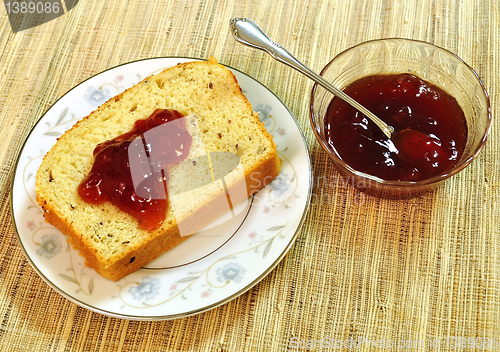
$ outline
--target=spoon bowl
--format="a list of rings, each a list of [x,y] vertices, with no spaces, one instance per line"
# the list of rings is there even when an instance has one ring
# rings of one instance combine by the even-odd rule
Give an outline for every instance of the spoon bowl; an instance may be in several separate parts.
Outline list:
[[[448,157],[444,147],[442,145],[440,139],[433,135],[429,135],[417,130],[409,129],[405,129],[393,133],[391,139],[398,152],[398,156],[402,159],[412,163],[419,167],[435,163],[444,163],[448,161]]]

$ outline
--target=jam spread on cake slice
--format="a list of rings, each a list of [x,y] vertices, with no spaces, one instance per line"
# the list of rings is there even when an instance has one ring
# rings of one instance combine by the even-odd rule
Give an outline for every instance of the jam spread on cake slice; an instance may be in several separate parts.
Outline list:
[[[117,137],[97,145],[94,151],[94,163],[90,172],[79,186],[78,193],[87,203],[98,204],[109,201],[123,211],[133,216],[138,220],[140,228],[150,230],[158,229],[165,219],[168,206],[167,188],[168,176],[165,171],[169,166],[177,164],[187,158],[193,138],[187,131],[184,116],[176,110],[164,109],[156,109],[148,118],[136,121],[132,130]],[[133,176],[138,174],[143,176],[138,182]],[[131,165],[134,169],[132,176]]]

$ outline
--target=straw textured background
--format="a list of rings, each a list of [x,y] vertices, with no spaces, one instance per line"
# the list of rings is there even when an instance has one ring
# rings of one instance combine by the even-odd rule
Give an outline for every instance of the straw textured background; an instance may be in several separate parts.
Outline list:
[[[0,351],[281,351],[292,348],[291,337],[307,340],[364,338],[374,340],[424,340],[426,345],[402,350],[429,350],[428,341],[443,336],[500,338],[500,217],[499,140],[495,109],[500,99],[500,7],[497,0],[452,1],[382,0],[270,0],[108,1],[82,0],[72,11],[46,24],[13,34],[4,8],[0,14]],[[26,261],[15,236],[10,213],[10,184],[17,155],[32,126],[59,97],[83,80],[110,67],[133,60],[162,56],[184,56],[206,58],[211,56],[254,77],[275,92],[296,116],[308,141],[315,178],[329,176],[330,184],[317,182],[313,190],[313,203],[295,245],[277,268],[251,290],[227,304],[206,313],[173,321],[151,322],[126,321],[95,314],[66,300],[42,281]],[[269,34],[317,72],[338,52],[365,40],[387,37],[405,37],[428,41],[455,52],[477,71],[489,91],[495,120],[486,148],[472,165],[437,190],[422,197],[404,201],[381,200],[365,196],[340,181],[309,127],[308,102],[312,82],[265,54],[236,43],[228,31],[230,17],[250,17]],[[356,350],[370,350],[364,344]]]

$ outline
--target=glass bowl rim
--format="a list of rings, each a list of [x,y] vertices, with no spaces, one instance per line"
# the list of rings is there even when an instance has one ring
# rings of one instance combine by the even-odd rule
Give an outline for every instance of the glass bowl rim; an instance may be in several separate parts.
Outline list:
[[[418,181],[385,180],[381,178],[356,170],[346,163],[333,151],[328,146],[323,138],[319,135],[316,124],[314,120],[314,96],[318,87],[317,83],[314,84],[311,91],[309,107],[309,115],[311,126],[317,140],[328,155],[335,163],[358,177],[367,179],[388,186],[400,187],[403,186],[415,188],[427,185],[437,184],[465,169],[479,154],[484,147],[491,130],[492,119],[490,99],[486,89],[482,81],[476,71],[457,55],[450,51],[434,44],[420,40],[396,37],[390,38],[374,39],[361,42],[340,52],[324,66],[320,73],[322,77],[326,71],[333,64],[335,60],[344,55],[348,52],[361,46],[376,42],[403,41],[401,42],[418,43],[435,48],[450,55],[462,63],[472,72],[480,86],[486,100],[487,120],[487,126],[479,144],[475,149],[472,154],[457,167],[454,166],[449,172]]]

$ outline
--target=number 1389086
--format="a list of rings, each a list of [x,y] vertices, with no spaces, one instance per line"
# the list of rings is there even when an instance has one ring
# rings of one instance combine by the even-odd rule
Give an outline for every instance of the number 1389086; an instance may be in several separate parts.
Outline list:
[[[49,1],[45,2],[39,1],[35,2],[31,1],[9,1],[4,3],[8,14],[47,14],[51,13],[53,14],[57,14],[64,11],[60,6],[58,1],[51,2]]]

